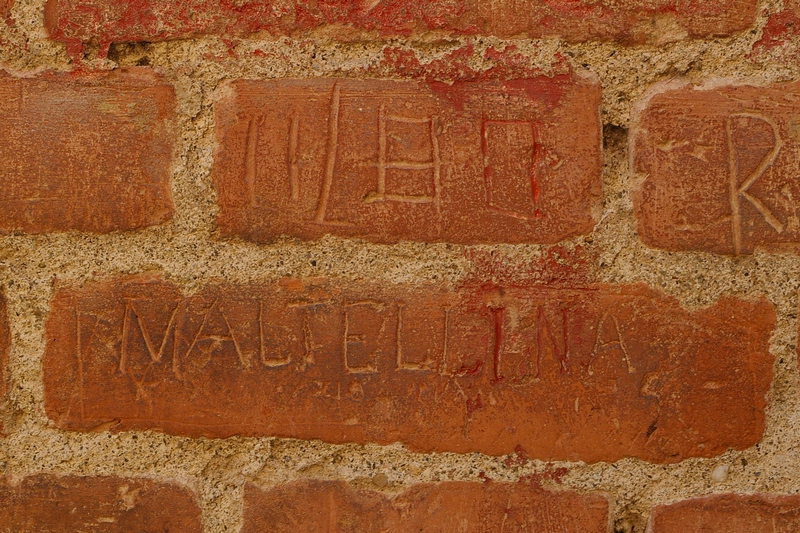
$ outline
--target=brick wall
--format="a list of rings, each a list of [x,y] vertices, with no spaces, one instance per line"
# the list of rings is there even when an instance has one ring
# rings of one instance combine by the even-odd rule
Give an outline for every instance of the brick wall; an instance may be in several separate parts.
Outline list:
[[[800,530],[800,424],[797,345],[800,254],[800,6],[795,0],[452,1],[0,0],[0,531],[351,532],[794,532]]]

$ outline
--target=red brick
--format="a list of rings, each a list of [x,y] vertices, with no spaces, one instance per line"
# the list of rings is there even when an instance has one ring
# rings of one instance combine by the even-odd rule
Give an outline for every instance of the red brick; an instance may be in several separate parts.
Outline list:
[[[474,533],[492,531],[511,533],[529,531],[540,533],[607,533],[609,529],[608,498],[601,495],[546,491],[523,483],[477,483],[455,482],[416,485],[401,493],[390,496],[374,491],[352,489],[345,482],[303,480],[263,490],[251,484],[246,485],[243,533],[269,532],[277,533],[301,531],[305,533],[326,533],[331,531],[373,533],[390,531],[394,533]]]
[[[105,533],[140,533],[160,531],[175,533],[202,533],[202,527],[199,508],[190,492],[176,485],[158,483],[143,479],[124,479],[109,477],[61,477],[50,475],[35,475],[24,479],[18,483],[6,482],[0,484],[0,527],[4,531],[24,532],[101,531]]]
[[[712,496],[683,501],[678,503],[654,508],[648,533],[682,533],[689,532],[718,533],[794,533],[800,530],[800,496],[751,495],[735,495],[729,494]]]
[[[146,69],[132,69],[108,74],[50,74],[21,79],[0,74],[0,169],[0,183],[4,191],[0,201],[0,233],[22,231],[32,233],[74,230],[97,232],[134,229],[162,223],[171,218],[173,210],[169,180],[174,139],[170,124],[174,117],[174,90]]]
[[[203,34],[246,35],[265,30],[273,34],[301,36],[313,29],[325,27],[325,33],[344,38],[369,35],[383,37],[421,34],[434,30],[464,34],[491,34],[499,36],[560,37],[572,41],[596,39],[613,39],[633,42],[658,41],[666,37],[672,39],[730,34],[750,27],[754,22],[757,9],[757,0],[736,0],[730,3],[719,0],[627,0],[607,5],[592,1],[564,2],[549,0],[504,1],[487,3],[479,0],[391,0],[379,2],[356,2],[349,0],[291,0],[286,2],[209,0],[49,0],[46,7],[45,24],[52,38],[65,42],[70,50],[79,52],[84,42],[97,41],[103,49],[113,42],[157,41]]]
[[[800,83],[777,84],[768,86],[724,85],[711,83],[700,88],[681,83],[660,85],[642,102],[634,122],[632,137],[632,155],[635,171],[643,175],[643,181],[633,193],[639,234],[647,245],[670,250],[701,250],[727,254],[747,254],[756,248],[797,250],[800,242],[800,219],[797,214],[800,203],[800,185],[796,178],[800,155]]]
[[[272,436],[342,442],[404,443],[412,450],[508,454],[519,446],[535,459],[555,460],[613,461],[628,455],[662,463],[716,455],[730,448],[743,449],[758,443],[763,432],[765,395],[771,380],[772,357],[767,348],[776,317],[769,302],[722,298],[716,305],[689,313],[673,299],[641,286],[593,285],[573,288],[411,285],[308,279],[258,285],[210,285],[188,298],[173,285],[156,279],[136,277],[88,283],[80,288],[58,290],[46,325],[47,345],[43,360],[46,414],[62,429],[83,431],[104,427],[115,431],[154,429],[191,437]]]
[[[403,240],[466,243],[514,242],[551,243],[592,230],[600,208],[601,168],[599,109],[600,88],[596,81],[565,75],[518,80],[466,82],[449,85],[439,82],[331,79],[261,81],[237,81],[225,88],[215,106],[217,148],[213,173],[220,206],[218,224],[224,236],[236,235],[263,243],[284,234],[311,240],[327,234],[361,238],[386,244]]]

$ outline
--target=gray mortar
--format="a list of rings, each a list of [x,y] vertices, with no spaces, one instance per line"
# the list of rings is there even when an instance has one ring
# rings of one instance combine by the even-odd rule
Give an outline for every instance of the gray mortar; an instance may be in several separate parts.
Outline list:
[[[797,294],[800,283],[800,256],[757,252],[751,257],[733,258],[704,253],[671,253],[647,248],[637,239],[630,192],[633,181],[628,164],[627,135],[632,105],[653,83],[680,77],[698,81],[713,77],[758,79],[763,82],[800,80],[800,41],[751,59],[747,57],[769,14],[782,8],[782,0],[765,0],[755,28],[729,39],[696,40],[653,46],[624,47],[611,43],[568,44],[555,40],[516,40],[448,38],[433,34],[418,40],[388,42],[414,50],[422,62],[434,60],[470,41],[477,49],[470,66],[484,70],[492,65],[480,55],[489,46],[516,45],[532,65],[552,73],[555,54],[564,55],[572,68],[596,73],[603,86],[602,118],[605,128],[604,209],[593,234],[567,242],[567,247],[579,244],[598,253],[596,268],[602,280],[621,283],[643,282],[674,296],[690,309],[709,305],[723,294],[749,298],[766,295],[779,313],[771,344],[775,372],[763,441],[750,449],[710,459],[689,459],[673,465],[655,465],[634,459],[597,464],[532,462],[508,466],[503,458],[474,454],[414,454],[399,445],[333,445],[320,442],[265,438],[187,439],[153,432],[73,433],[57,430],[44,414],[41,366],[48,303],[57,285],[80,283],[99,275],[158,272],[190,293],[215,278],[235,282],[272,280],[284,276],[329,276],[356,279],[381,279],[392,283],[436,280],[457,281],[470,273],[464,246],[410,243],[385,246],[329,237],[309,244],[288,239],[265,246],[218,238],[214,230],[215,198],[210,176],[213,148],[213,98],[221,82],[242,77],[255,78],[356,75],[378,64],[385,42],[334,43],[321,32],[316,43],[267,38],[240,40],[232,57],[222,40],[210,37],[148,45],[116,46],[112,59],[88,59],[94,69],[138,64],[143,58],[177,88],[179,138],[171,183],[177,212],[171,224],[136,232],[106,235],[70,233],[37,236],[15,235],[0,238],[0,282],[6,289],[13,344],[9,368],[11,388],[3,416],[8,436],[0,441],[0,474],[16,478],[33,473],[140,476],[175,481],[197,491],[207,533],[237,532],[241,525],[243,483],[252,481],[266,487],[302,477],[348,480],[355,485],[396,493],[414,483],[450,480],[479,481],[481,472],[494,480],[510,480],[560,466],[570,469],[560,484],[543,481],[550,488],[609,492],[617,531],[643,533],[651,506],[706,494],[726,492],[800,493],[800,407],[798,403]],[[12,13],[18,24],[12,29],[0,23],[0,65],[19,75],[73,68],[61,45],[49,42],[41,29],[43,0],[16,0]],[[546,246],[486,246],[526,261],[540,256]],[[722,464],[731,466],[726,482],[713,482],[710,471]],[[255,48],[286,60],[253,57]]]

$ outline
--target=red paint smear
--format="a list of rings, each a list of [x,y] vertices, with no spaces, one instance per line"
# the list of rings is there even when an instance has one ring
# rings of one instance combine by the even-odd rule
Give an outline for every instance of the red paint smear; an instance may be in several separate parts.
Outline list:
[[[752,46],[755,52],[763,52],[774,48],[780,46],[796,35],[800,34],[800,18],[797,14],[790,10],[785,10],[771,16],[764,28],[761,39]]]
[[[520,477],[519,482],[522,483],[527,483],[539,488],[541,488],[541,483],[546,480],[554,482],[558,484],[562,484],[563,477],[569,473],[568,469],[564,467],[553,468],[552,464],[548,463],[544,471]]]
[[[507,456],[504,462],[505,466],[509,468],[516,466],[520,467],[524,466],[528,463],[529,459],[525,450],[519,443],[514,450],[514,454]]]
[[[469,43],[446,54],[443,58],[422,64],[412,50],[396,47],[386,47],[383,52],[384,56],[380,64],[380,74],[397,75],[408,78],[424,79],[432,91],[451,105],[457,110],[463,110],[465,103],[470,97],[485,94],[487,86],[481,87],[480,94],[476,93],[474,85],[468,82],[483,81],[497,81],[494,90],[502,94],[525,94],[529,99],[541,101],[549,110],[556,107],[563,96],[566,87],[572,84],[573,78],[571,72],[548,77],[538,68],[532,66],[529,58],[517,52],[516,46],[509,46],[501,51],[493,47],[486,50],[484,57],[498,63],[487,70],[478,71],[469,66],[468,61],[476,54],[473,45]],[[556,59],[555,68],[570,69],[562,56]]]

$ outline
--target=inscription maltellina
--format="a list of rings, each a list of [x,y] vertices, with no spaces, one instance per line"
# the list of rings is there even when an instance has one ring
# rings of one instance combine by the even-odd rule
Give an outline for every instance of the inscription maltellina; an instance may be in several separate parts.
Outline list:
[[[745,448],[761,439],[764,398],[772,374],[768,342],[775,318],[768,302],[725,299],[708,308],[689,313],[672,299],[639,286],[593,285],[579,288],[468,286],[397,286],[343,281],[286,279],[273,285],[209,286],[187,298],[173,285],[156,279],[132,278],[93,283],[78,289],[62,289],[56,294],[48,322],[45,361],[45,402],[48,415],[62,428],[157,429],[178,435],[222,437],[238,434],[322,439],[329,442],[401,442],[413,449],[505,454],[520,446],[542,459],[614,460],[627,455],[660,462],[718,454],[730,447]]]
[[[571,75],[506,81],[445,83],[408,81],[331,79],[256,81],[238,81],[224,87],[216,104],[217,146],[213,175],[221,206],[218,222],[222,233],[263,242],[285,234],[311,240],[327,234],[365,238],[377,242],[416,241],[470,243],[518,242],[551,243],[592,230],[599,210],[601,174],[599,107],[600,89],[596,81]]]

